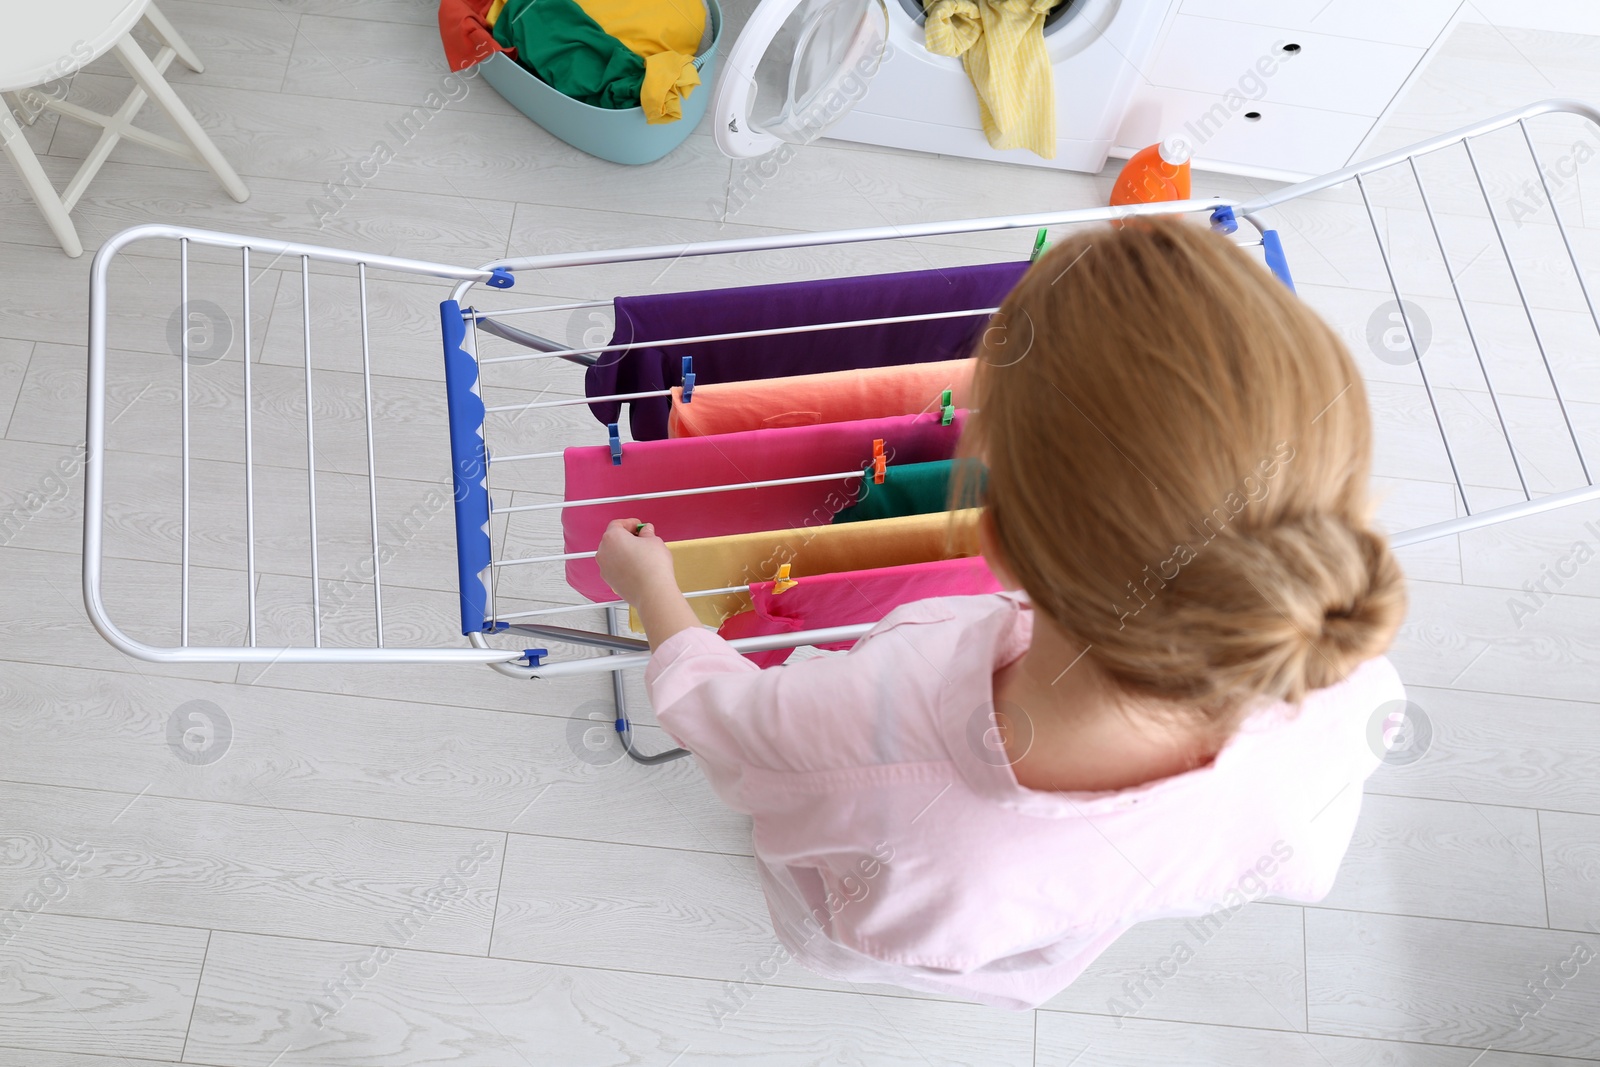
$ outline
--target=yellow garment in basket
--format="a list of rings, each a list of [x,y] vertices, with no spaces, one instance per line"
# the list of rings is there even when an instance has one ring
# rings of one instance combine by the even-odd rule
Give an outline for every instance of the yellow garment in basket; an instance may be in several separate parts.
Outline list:
[[[645,60],[645,70],[640,96],[647,123],[660,124],[682,118],[682,101],[701,80],[693,61],[706,27],[707,10],[703,0],[578,0],[579,5],[604,31]]]
[[[775,579],[780,565],[790,563],[790,577],[803,580],[805,576],[974,556],[979,552],[976,521],[980,508],[949,511],[858,522],[669,542],[678,588],[687,591],[730,587]],[[719,626],[729,616],[752,607],[748,591],[719,596],[688,599],[698,618],[709,626]],[[641,623],[630,607],[630,627],[642,633]]]
[[[492,28],[495,24],[506,4],[509,0],[493,0],[485,15],[485,23]]]
[[[1025,148],[1049,160],[1056,155],[1056,123],[1053,72],[1042,32],[1046,16],[1059,0],[925,0],[925,46],[935,54],[960,57],[977,93],[983,127],[990,146],[1000,149]]]

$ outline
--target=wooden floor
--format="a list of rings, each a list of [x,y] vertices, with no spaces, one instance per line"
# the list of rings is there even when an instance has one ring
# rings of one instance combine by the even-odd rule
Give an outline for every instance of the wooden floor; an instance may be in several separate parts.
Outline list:
[[[602,677],[526,683],[477,667],[156,666],[119,655],[88,626],[78,585],[88,260],[63,257],[9,168],[0,170],[0,1065],[58,1067],[185,1063],[240,1067],[588,1064],[1372,1065],[1536,1067],[1600,1061],[1600,560],[1600,506],[1579,507],[1406,551],[1413,610],[1393,655],[1430,730],[1426,754],[1373,777],[1354,844],[1332,896],[1314,908],[1255,902],[1205,940],[1178,921],[1138,926],[1044,1010],[1016,1015],[888,989],[843,987],[789,964],[767,979],[775,945],[752,866],[747,822],[720,807],[689,762],[639,769],[601,746],[609,687]],[[183,223],[472,265],[505,255],[1101,204],[1111,180],[824,142],[760,172],[723,160],[703,129],[658,165],[628,169],[601,163],[552,140],[480,83],[446,78],[431,4],[418,0],[162,0],[210,67],[171,78],[253,191],[235,205],[199,169],[123,144],[73,214],[88,248],[139,221]],[[176,634],[176,277],[171,258],[149,253],[118,268],[109,402],[107,603],[129,629],[160,644]],[[454,576],[434,310],[446,286],[385,276],[371,285],[380,497],[410,519],[391,528],[386,629],[396,644],[447,631]],[[1372,385],[1386,523],[1395,528],[1451,517],[1460,506],[1415,367],[1378,358],[1386,287],[1355,192],[1345,188],[1283,210],[1278,219],[1303,292],[1346,336]],[[265,264],[252,285],[250,349],[257,393],[261,638],[308,637],[304,545],[302,283],[294,264]],[[236,268],[197,252],[194,299],[215,309],[195,338],[194,636],[233,641],[242,636],[236,380],[245,347]],[[319,273],[312,278],[325,581],[330,642],[371,635],[367,584],[335,581],[364,545],[367,491],[353,286]],[[1382,134],[1385,149],[1545,95],[1600,99],[1600,39],[1464,24]],[[1024,256],[1032,238],[1020,234],[523,277],[533,294],[571,299]],[[1424,286],[1442,406],[1465,420],[1457,445],[1474,508],[1504,502],[1517,485],[1447,295]],[[1553,266],[1529,286],[1581,440],[1600,462],[1600,343]],[[1538,374],[1507,372],[1501,393],[1535,492],[1582,480]],[[1554,196],[1600,286],[1600,134],[1559,126],[1539,134],[1548,160],[1571,160]],[[560,407],[502,430],[501,449],[604,443],[587,416]],[[1385,237],[1409,264],[1436,258],[1420,207],[1377,187]],[[87,129],[47,116],[26,134],[60,183],[93,142]],[[1478,324],[1492,363],[1531,351],[1510,295]],[[578,375],[542,365],[499,381],[513,398],[581,394]],[[1478,194],[1460,161],[1428,173],[1435,205],[1449,220]],[[102,63],[74,80],[71,99],[108,109],[128,82]],[[605,310],[572,309],[539,328],[572,342],[608,333]],[[558,576],[508,578],[500,595],[532,604],[571,601]],[[499,526],[508,554],[553,550],[553,533]],[[1514,238],[1553,239],[1549,207],[1531,201]],[[1266,184],[1197,176],[1197,194],[1248,195]],[[509,487],[516,503],[548,497],[551,482],[530,470]],[[1484,155],[1495,198],[1529,197]],[[1464,284],[1491,284],[1486,267],[1455,263]],[[1154,982],[1183,941],[1194,958]],[[643,747],[668,743],[641,710]],[[1151,991],[1128,1009],[1130,982]]]

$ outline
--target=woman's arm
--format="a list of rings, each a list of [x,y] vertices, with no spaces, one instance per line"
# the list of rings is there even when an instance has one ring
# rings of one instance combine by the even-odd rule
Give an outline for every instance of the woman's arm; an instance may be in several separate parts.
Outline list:
[[[700,622],[676,584],[671,553],[650,524],[634,518],[612,520],[599,542],[596,561],[602,577],[620,597],[628,602],[638,614],[651,648],[655,649],[680,632],[701,627]]]

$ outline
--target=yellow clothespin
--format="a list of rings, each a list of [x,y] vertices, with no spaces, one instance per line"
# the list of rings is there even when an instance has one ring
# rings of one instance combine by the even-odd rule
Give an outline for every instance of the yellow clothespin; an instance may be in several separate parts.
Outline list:
[[[773,587],[773,595],[778,595],[799,584],[796,580],[790,579],[790,572],[791,564],[786,563],[780,565]]]

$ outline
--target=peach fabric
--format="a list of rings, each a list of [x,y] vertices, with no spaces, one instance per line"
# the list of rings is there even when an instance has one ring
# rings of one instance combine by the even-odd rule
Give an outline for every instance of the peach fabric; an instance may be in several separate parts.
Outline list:
[[[812,425],[938,411],[943,390],[952,389],[954,406],[966,408],[975,359],[964,359],[695,386],[688,404],[681,401],[681,387],[672,387],[668,437],[694,437],[758,429]]]
[[[825,525],[669,542],[677,583],[683,591],[739,586],[774,579],[781,564],[790,563],[792,578],[846,571],[871,569],[978,555],[977,508],[835,525]],[[727,617],[752,607],[748,589],[722,596],[689,598],[697,616],[709,626],[720,626]],[[636,631],[643,629],[630,610],[630,623]]]

